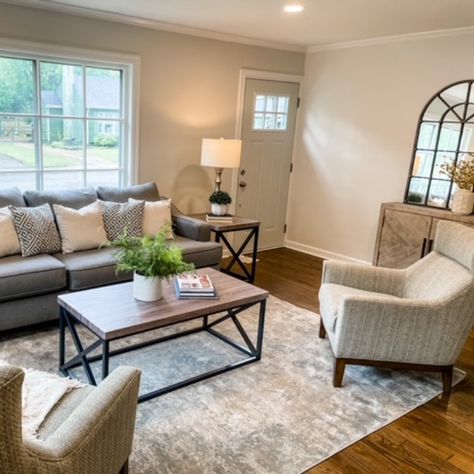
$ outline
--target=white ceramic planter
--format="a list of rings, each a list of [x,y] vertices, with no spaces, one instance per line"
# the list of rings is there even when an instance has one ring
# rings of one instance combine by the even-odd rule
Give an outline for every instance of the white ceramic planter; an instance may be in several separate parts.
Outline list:
[[[227,207],[229,207],[225,204],[221,204],[211,203],[211,212],[213,215],[222,216],[227,214]]]
[[[133,281],[133,295],[136,300],[147,302],[156,301],[162,298],[162,279],[157,277],[153,278],[148,278],[141,275],[136,272],[135,271]]]
[[[454,193],[451,204],[451,209],[453,213],[464,215],[468,215],[473,212],[474,204],[474,193],[468,190],[460,189]]]

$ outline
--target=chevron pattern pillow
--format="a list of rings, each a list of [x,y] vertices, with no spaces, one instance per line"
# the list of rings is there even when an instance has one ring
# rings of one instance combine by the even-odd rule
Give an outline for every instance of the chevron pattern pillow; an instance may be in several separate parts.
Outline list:
[[[126,231],[129,237],[142,237],[144,209],[145,205],[145,201],[140,201],[123,203],[119,203],[107,201],[100,201],[106,234],[109,241],[112,241],[116,239]]]
[[[49,254],[56,253],[61,251],[61,242],[51,209],[48,203],[37,207],[21,207],[9,206],[19,240],[22,256],[25,257],[41,254]]]

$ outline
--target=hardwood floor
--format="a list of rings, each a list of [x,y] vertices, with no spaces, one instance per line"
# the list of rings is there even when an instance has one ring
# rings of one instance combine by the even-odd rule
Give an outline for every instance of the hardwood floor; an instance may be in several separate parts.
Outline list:
[[[334,456],[308,471],[309,474],[330,473],[385,473],[474,473],[474,330],[473,330],[456,365],[467,372],[467,378],[455,387],[449,399],[439,397],[342,451]],[[318,313],[319,307],[317,297],[322,271],[322,259],[287,249],[277,249],[259,253],[256,284],[270,291],[272,295]]]

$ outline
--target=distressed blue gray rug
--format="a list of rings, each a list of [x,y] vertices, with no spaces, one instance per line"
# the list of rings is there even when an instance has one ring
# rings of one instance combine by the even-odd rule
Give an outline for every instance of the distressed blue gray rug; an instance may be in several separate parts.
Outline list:
[[[271,296],[268,303],[262,360],[139,405],[134,450],[130,467],[133,474],[264,473],[300,473],[351,444],[418,407],[441,393],[440,377],[436,375],[390,371],[360,367],[347,367],[343,388],[332,388],[332,356],[328,341],[317,338],[319,316]],[[142,391],[148,391],[241,358],[242,354],[207,334],[197,334],[112,358],[111,368],[120,364],[135,366],[143,370]],[[53,328],[4,339],[0,344],[0,358],[20,366],[57,371],[58,331]],[[257,317],[255,308],[242,317],[242,322],[251,334],[255,332]],[[156,335],[151,333],[126,340],[125,345]],[[456,384],[462,379],[463,374],[458,370],[455,375]],[[231,327],[227,326],[224,332],[235,335]]]

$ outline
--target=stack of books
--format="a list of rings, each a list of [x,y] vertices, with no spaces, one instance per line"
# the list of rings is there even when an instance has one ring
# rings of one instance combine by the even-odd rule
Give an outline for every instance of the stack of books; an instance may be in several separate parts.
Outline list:
[[[228,214],[224,215],[223,215],[206,214],[206,221],[209,223],[233,223],[233,216]]]
[[[178,299],[218,299],[218,295],[214,286],[208,275],[204,274],[190,273],[186,273],[176,277],[176,292]]]

